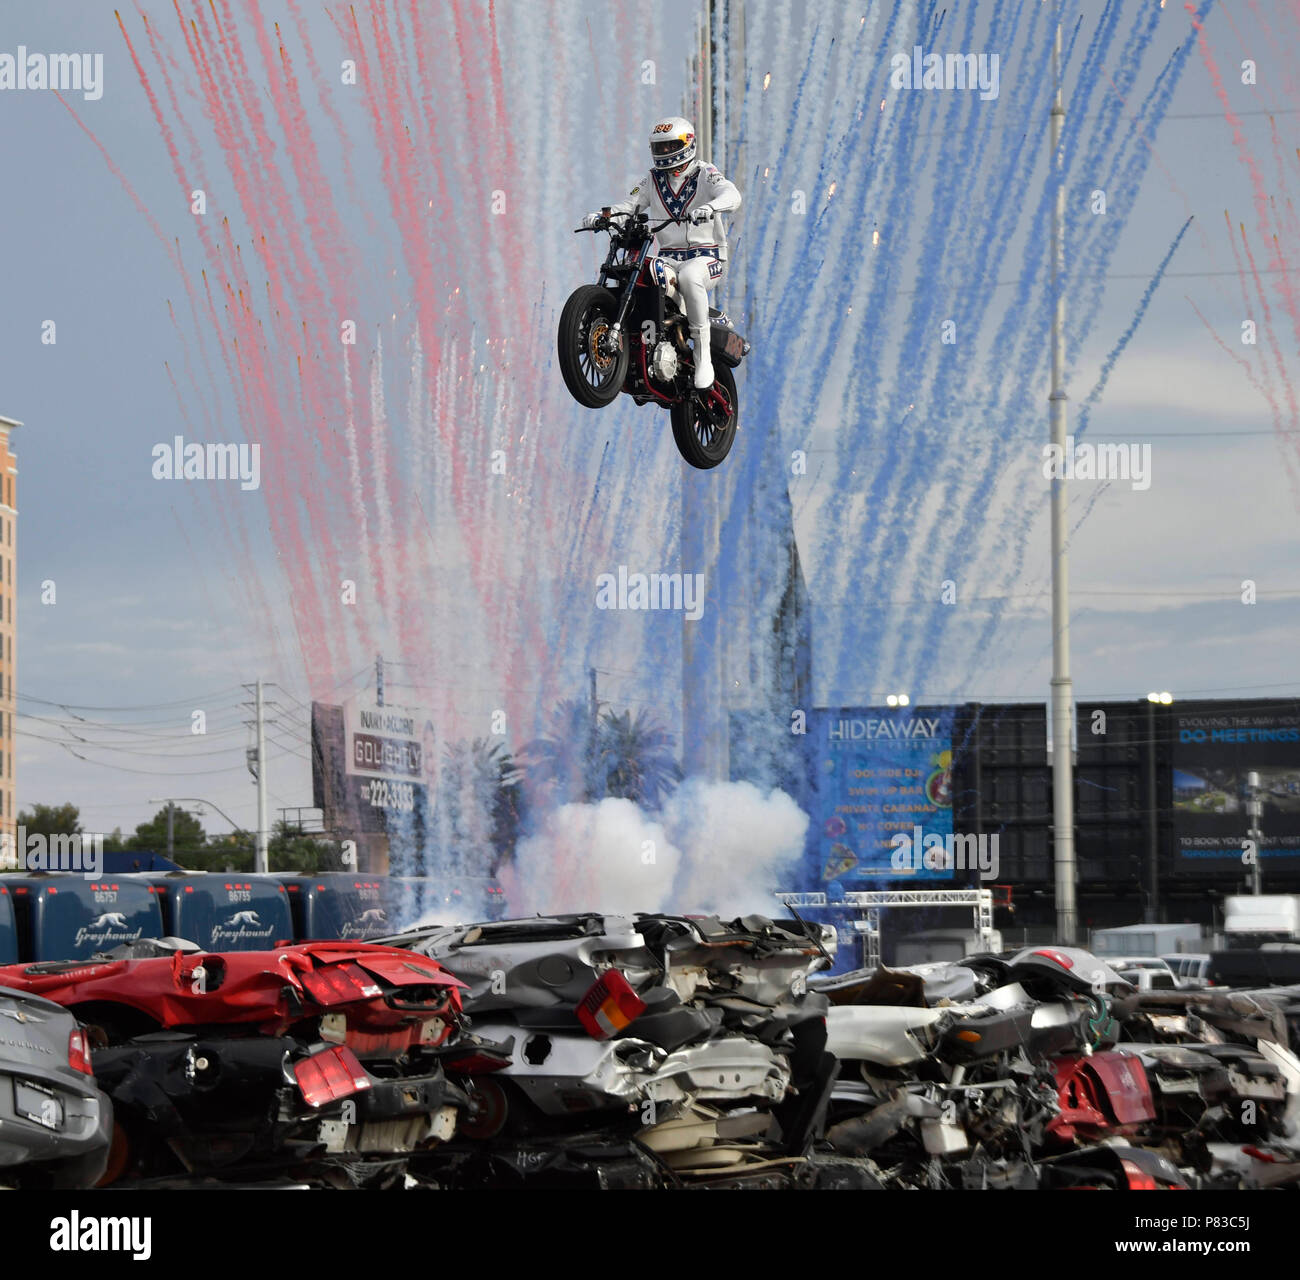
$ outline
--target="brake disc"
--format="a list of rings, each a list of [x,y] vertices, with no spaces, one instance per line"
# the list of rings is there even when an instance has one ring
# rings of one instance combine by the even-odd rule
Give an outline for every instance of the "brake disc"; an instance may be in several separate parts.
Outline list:
[[[608,321],[602,320],[593,324],[588,334],[588,353],[594,365],[603,372],[609,368],[613,361],[613,356],[603,350],[603,342],[609,331]]]

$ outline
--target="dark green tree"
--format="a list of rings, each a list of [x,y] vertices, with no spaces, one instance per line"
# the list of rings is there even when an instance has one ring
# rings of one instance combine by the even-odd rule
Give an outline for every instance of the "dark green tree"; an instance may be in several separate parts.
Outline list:
[[[268,863],[270,871],[312,874],[344,870],[342,843],[317,834],[307,833],[281,820],[276,823],[268,841]]]
[[[218,872],[224,871],[239,872],[252,872],[255,860],[254,852],[255,842],[252,833],[236,830],[231,832],[215,835],[208,835],[201,846],[181,848],[178,843],[173,856],[178,865],[190,870]],[[165,831],[164,827],[164,843],[158,851],[165,852]]]
[[[37,803],[29,810],[19,810],[18,823],[23,826],[28,835],[37,834],[45,836],[79,834],[81,830],[79,808],[69,802],[56,806]]]
[[[138,825],[133,836],[127,840],[127,848],[166,853],[168,847],[167,832],[167,808],[163,807],[147,822]],[[201,850],[205,846],[206,839],[203,827],[196,816],[176,806],[173,811],[173,840],[172,845],[174,852]]]
[[[682,778],[682,772],[673,755],[673,736],[645,711],[616,713],[611,708],[601,716],[599,740],[600,762],[607,795],[630,800],[655,809],[675,788]]]

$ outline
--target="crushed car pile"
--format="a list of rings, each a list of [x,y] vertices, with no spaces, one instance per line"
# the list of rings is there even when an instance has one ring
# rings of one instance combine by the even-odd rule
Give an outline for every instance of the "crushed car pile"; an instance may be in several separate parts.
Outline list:
[[[824,1126],[836,1060],[826,1050],[827,998],[808,989],[809,976],[830,966],[830,929],[797,921],[577,914],[424,930],[400,941],[441,963],[468,984],[464,996],[475,1036],[501,1058],[500,1069],[470,1082],[471,1112],[457,1140],[417,1163],[443,1186],[501,1186],[532,1182],[610,1187],[689,1185],[744,1187],[868,1185],[866,1164],[813,1150]]]
[[[830,1001],[828,1046],[841,1064],[825,1138],[837,1152],[870,1159],[883,1186],[915,1188],[1245,1188],[1300,1181],[1300,1062],[1293,1051],[1300,1012],[1300,990],[1139,992],[1105,963],[1077,948],[1040,947],[1004,959],[992,956],[851,975],[821,984]]]
[[[23,1030],[0,1036],[0,1073],[12,1075],[15,1104],[0,1143],[0,1184],[194,1185],[199,1182],[345,1187],[866,1188],[876,1189],[1243,1188],[1300,1185],[1300,988],[1141,992],[1091,953],[1063,946],[832,977],[834,930],[801,920],[586,913],[418,929],[374,943],[300,942],[258,952],[206,952],[175,938],[136,942],[89,960],[0,966],[0,1013]]]
[[[251,1180],[306,1170],[322,1185],[375,1185],[412,1151],[448,1138],[468,1098],[445,1071],[459,1058],[460,983],[427,958],[387,947],[336,942],[294,944],[263,952],[206,953],[179,939],[131,943],[90,961],[42,962],[0,968],[0,988],[36,996],[76,1015],[85,1028],[96,1082],[112,1101],[112,1138],[101,1183],[231,1175]]]

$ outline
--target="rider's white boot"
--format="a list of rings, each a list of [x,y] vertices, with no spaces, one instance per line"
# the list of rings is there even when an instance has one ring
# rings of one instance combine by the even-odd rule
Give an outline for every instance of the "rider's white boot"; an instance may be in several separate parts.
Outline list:
[[[706,390],[712,387],[714,380],[714,372],[712,363],[708,328],[691,326],[695,367],[694,376],[694,387],[698,390]]]

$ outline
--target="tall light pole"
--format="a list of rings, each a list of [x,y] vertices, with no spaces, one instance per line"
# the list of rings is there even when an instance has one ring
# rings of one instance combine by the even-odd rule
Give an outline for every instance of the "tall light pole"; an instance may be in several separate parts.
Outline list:
[[[1069,643],[1068,508],[1064,467],[1059,467],[1051,483],[1052,624],[1053,657],[1052,702],[1054,866],[1057,940],[1066,946],[1076,941],[1077,925],[1072,746],[1073,706]],[[1051,341],[1050,425],[1055,457],[1063,460],[1066,446],[1065,337],[1064,269],[1065,209],[1064,159],[1061,148],[1064,115],[1061,56],[1061,34],[1059,0],[1053,54],[1055,93],[1050,119],[1051,162],[1056,186],[1051,248],[1054,307]]]
[[[1158,692],[1148,692],[1147,733],[1148,740],[1147,761],[1147,804],[1149,820],[1148,843],[1147,902],[1145,916],[1146,922],[1155,923],[1160,919],[1159,840],[1159,825],[1157,779],[1157,734],[1155,705],[1170,705],[1174,699],[1168,691]]]
[[[716,577],[720,563],[719,478],[712,472],[701,472],[681,462],[681,507],[680,540],[682,574],[704,573],[706,606],[702,617],[694,621],[682,620],[682,765],[684,773],[716,781],[729,779],[729,749],[723,673],[723,630],[721,586]],[[714,154],[713,119],[714,70],[713,59],[713,0],[706,0],[699,36],[698,64],[700,97],[695,109],[697,152],[702,159],[717,163],[720,157]]]
[[[1261,783],[1259,772],[1251,770],[1247,775],[1247,785],[1246,812],[1250,823],[1247,834],[1252,843],[1254,856],[1251,872],[1251,892],[1255,895],[1262,894],[1262,869],[1263,835],[1261,827],[1262,813],[1262,802],[1260,798]]]

